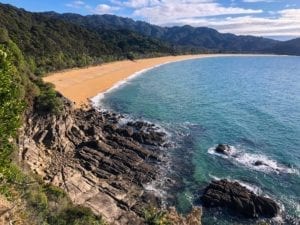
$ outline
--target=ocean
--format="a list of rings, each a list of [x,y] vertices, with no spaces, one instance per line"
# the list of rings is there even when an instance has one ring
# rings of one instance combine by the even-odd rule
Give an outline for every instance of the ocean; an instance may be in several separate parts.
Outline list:
[[[101,99],[95,98],[96,103],[103,108],[127,115],[130,119],[141,119],[157,123],[170,134],[170,138],[176,146],[167,150],[168,163],[162,166],[162,178],[157,182],[149,185],[149,189],[157,191],[165,200],[166,204],[175,205],[180,212],[185,213],[189,211],[193,205],[201,204],[199,197],[204,188],[214,179],[227,179],[237,181],[259,194],[270,197],[276,201],[281,206],[281,215],[269,222],[276,224],[299,224],[300,212],[300,57],[284,56],[223,56],[209,58],[189,60],[162,65],[146,71],[103,94]],[[204,209],[203,224],[257,224],[256,220],[246,220],[227,211],[215,209]],[[232,154],[227,156],[217,154],[214,150],[215,146],[220,143],[229,144],[233,150]],[[254,165],[259,160],[265,164],[261,166]]]

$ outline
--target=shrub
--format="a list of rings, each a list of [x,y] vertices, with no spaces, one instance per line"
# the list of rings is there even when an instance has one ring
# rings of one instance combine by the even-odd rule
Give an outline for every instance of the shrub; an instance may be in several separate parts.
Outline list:
[[[64,209],[62,212],[51,217],[49,217],[48,222],[49,224],[58,225],[106,225],[106,224],[102,219],[101,217],[94,215],[90,209],[80,206],[71,206],[71,207]]]
[[[42,114],[46,114],[50,113],[54,114],[58,114],[61,112],[63,105],[63,104],[57,92],[56,92],[51,84],[39,82],[38,85],[40,89],[40,94],[36,97],[35,102],[35,109],[38,113]]]
[[[127,53],[126,57],[128,57],[126,58],[132,61],[136,60],[135,59],[135,57],[133,53],[132,52],[128,52],[130,53]]]
[[[29,193],[27,194],[27,198],[26,196],[28,202],[31,207],[35,208],[37,212],[41,212],[43,213],[47,211],[48,207],[48,198],[46,194],[43,191],[41,187],[36,187],[38,188],[31,189]]]
[[[45,185],[44,188],[44,190],[48,197],[51,201],[58,201],[60,199],[67,197],[66,193],[62,189],[55,186],[49,185]]]
[[[159,210],[153,207],[147,208],[149,209],[144,210],[144,218],[147,225],[171,225],[170,221],[168,221],[167,217],[167,213],[165,211]]]

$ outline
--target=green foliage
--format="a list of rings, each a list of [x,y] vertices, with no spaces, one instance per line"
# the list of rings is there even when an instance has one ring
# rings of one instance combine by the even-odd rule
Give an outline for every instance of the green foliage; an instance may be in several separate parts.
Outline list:
[[[8,42],[9,41],[9,37],[8,32],[6,29],[0,27],[0,44],[4,44]]]
[[[105,222],[100,218],[102,217],[95,216],[90,209],[80,206],[75,206],[65,209],[60,213],[59,214],[49,218],[48,221],[49,224],[62,225],[105,225]]]
[[[135,59],[135,55],[131,52],[130,51],[127,55],[127,59],[131,60],[132,61],[136,60]]]
[[[47,83],[43,83],[40,79],[37,83],[40,89],[40,94],[36,97],[35,104],[35,108],[37,112],[41,114],[45,114],[50,113],[59,114],[63,106],[63,104],[57,93],[54,89],[52,84]]]
[[[32,208],[34,208],[37,212],[44,213],[45,213],[48,208],[48,200],[47,196],[40,187],[36,190],[32,190],[32,191],[28,193],[27,200]]]
[[[0,157],[0,164],[1,168],[4,168],[7,164],[9,160],[9,156],[13,149],[12,143],[12,138],[14,138],[21,121],[21,114],[24,108],[24,103],[23,103],[21,94],[22,92],[22,88],[20,84],[20,78],[18,73],[15,67],[10,63],[9,58],[9,54],[6,52],[4,47],[0,45],[0,150],[1,148]],[[0,169],[0,173],[2,173],[3,169]]]
[[[144,210],[144,218],[147,225],[171,225],[171,223],[168,219],[167,217],[167,213],[165,211],[159,210],[153,207],[151,207],[149,208]]]
[[[57,187],[49,185],[44,185],[39,183],[35,183],[32,185],[27,187],[24,198],[27,203],[27,211],[30,216],[32,221],[34,224],[57,225],[106,225],[102,218],[93,214],[93,212],[89,209],[81,206],[77,206],[73,205],[71,201],[63,190]]]
[[[59,199],[66,198],[67,196],[65,192],[61,189],[55,186],[49,185],[48,184],[44,186],[44,190],[46,194],[51,201],[58,201]]]
[[[20,48],[28,62],[30,61],[30,69],[37,75],[42,75],[48,72],[67,68],[78,67],[82,67],[99,63],[118,60],[127,58],[127,53],[131,52],[138,57],[144,57],[170,54],[173,50],[169,45],[157,40],[137,34],[132,31],[99,29],[96,30],[90,29],[79,24],[71,23],[59,18],[52,18],[52,16],[46,13],[31,13],[6,5],[0,3],[0,22],[3,32],[0,31],[0,41],[2,36],[5,41],[7,38],[7,34],[12,41]]]

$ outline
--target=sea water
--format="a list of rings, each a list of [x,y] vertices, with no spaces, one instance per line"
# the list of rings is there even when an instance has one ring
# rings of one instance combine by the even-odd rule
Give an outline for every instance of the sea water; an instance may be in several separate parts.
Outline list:
[[[280,56],[228,56],[189,60],[163,65],[148,71],[105,94],[99,103],[104,108],[128,115],[134,119],[143,119],[157,123],[169,131],[176,147],[168,150],[169,162],[164,177],[168,176],[176,185],[169,185],[164,182],[156,182],[157,188],[165,189],[159,193],[166,193],[166,204],[176,205],[179,211],[184,213],[189,211],[192,206],[200,204],[199,197],[209,182],[215,179],[227,179],[237,181],[260,195],[271,197],[281,206],[281,215],[270,223],[298,224],[300,215],[300,57]],[[223,210],[211,209],[204,209],[203,224],[254,224],[258,221],[243,219]],[[214,148],[219,143],[229,144],[233,150],[231,154],[226,156],[215,153]],[[257,160],[261,161],[265,164],[258,167],[254,165]]]

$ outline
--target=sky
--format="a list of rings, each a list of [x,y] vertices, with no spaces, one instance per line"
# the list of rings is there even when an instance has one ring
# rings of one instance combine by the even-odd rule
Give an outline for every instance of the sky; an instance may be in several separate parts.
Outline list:
[[[6,3],[23,8],[29,11],[39,12],[46,11],[55,11],[60,13],[71,12],[84,15],[95,14],[112,14],[116,15],[144,21],[161,26],[176,26],[189,25],[197,27],[209,27],[214,28],[223,33],[232,33],[240,35],[251,35],[267,37],[284,40],[300,37],[300,0],[0,0],[1,3]]]

